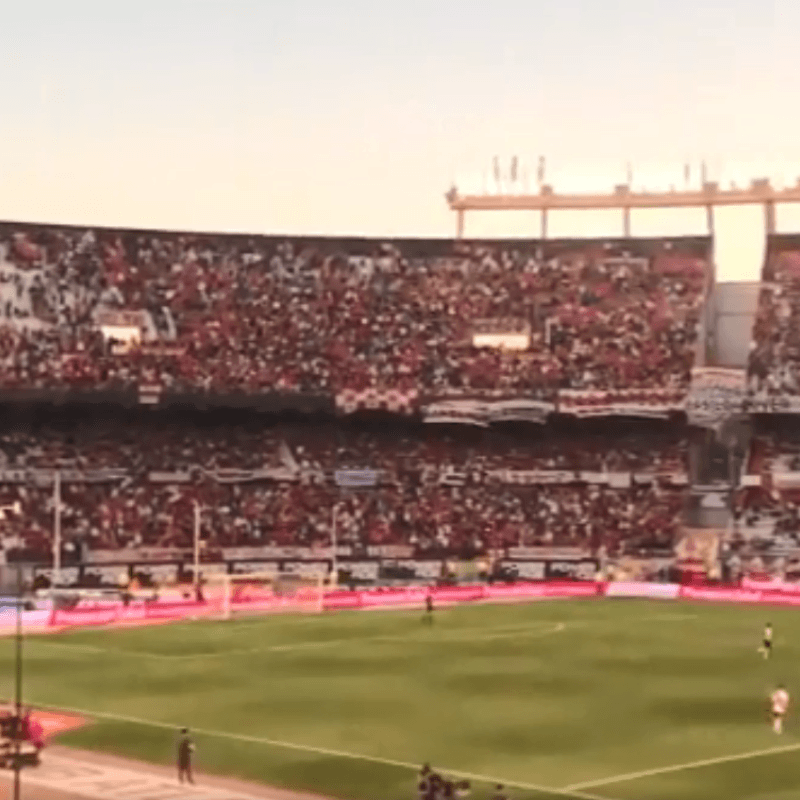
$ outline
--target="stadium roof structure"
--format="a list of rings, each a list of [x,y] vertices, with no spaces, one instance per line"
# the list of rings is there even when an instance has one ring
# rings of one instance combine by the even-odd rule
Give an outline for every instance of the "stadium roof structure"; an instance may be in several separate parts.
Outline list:
[[[767,235],[775,234],[775,206],[786,203],[800,203],[800,178],[794,186],[780,189],[773,187],[768,179],[754,179],[748,188],[721,189],[716,182],[706,182],[698,189],[679,191],[632,191],[628,184],[617,185],[612,192],[605,194],[558,194],[551,185],[542,184],[537,194],[460,194],[454,185],[445,195],[450,209],[457,213],[456,238],[462,238],[464,233],[464,218],[467,211],[496,211],[528,210],[541,212],[541,238],[546,240],[548,212],[559,210],[585,210],[618,209],[623,213],[623,236],[630,237],[630,211],[635,208],[706,207],[708,231],[713,237],[714,229],[713,207],[727,205],[763,205]]]

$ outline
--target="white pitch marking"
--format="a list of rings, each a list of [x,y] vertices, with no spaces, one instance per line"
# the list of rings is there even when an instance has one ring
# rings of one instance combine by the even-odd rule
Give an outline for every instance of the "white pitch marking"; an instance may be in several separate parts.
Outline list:
[[[257,648],[235,650],[203,655],[217,657],[226,655],[265,652],[285,652],[299,649],[316,648],[346,644],[355,644],[363,642],[413,642],[437,644],[443,641],[457,641],[461,640],[478,641],[489,639],[527,635],[541,635],[562,630],[565,624],[541,621],[522,626],[510,626],[494,628],[492,633],[486,633],[487,627],[443,629],[439,635],[421,637],[416,635],[385,635],[343,638],[330,640],[293,643]],[[540,627],[554,626],[554,630],[540,631]],[[175,656],[179,658],[191,658],[194,656]]]
[[[190,655],[160,656],[166,658],[183,659],[201,657],[217,657],[230,655],[263,652],[281,652],[309,648],[332,646],[342,644],[362,642],[388,642],[409,641],[437,643],[446,637],[447,641],[457,641],[464,639],[471,641],[480,641],[524,635],[544,635],[565,630],[567,623],[548,621],[535,621],[525,625],[502,626],[492,627],[490,633],[484,633],[489,626],[466,628],[440,629],[442,635],[435,638],[427,637],[392,635],[384,635],[358,638],[354,637],[322,641],[299,642],[260,648],[237,649],[203,654],[199,656]],[[697,617],[697,614],[666,614],[629,618],[626,622],[647,621],[679,621]],[[570,627],[590,624],[590,621],[570,621]],[[537,628],[554,625],[554,630],[540,632]],[[464,637],[460,634],[471,634]]]
[[[668,614],[656,615],[645,619],[656,621],[679,621],[698,618],[699,615],[694,613],[684,614],[674,613],[676,614]]]
[[[342,638],[319,641],[297,642],[257,648],[243,648],[191,654],[165,654],[148,651],[108,648],[62,642],[47,641],[43,636],[28,641],[43,646],[82,650],[89,652],[114,654],[169,661],[195,660],[270,652],[287,652],[306,649],[319,649],[352,643],[371,642],[428,642],[435,643],[445,638],[449,641],[458,641],[464,637],[472,641],[480,641],[512,637],[518,635],[541,635],[536,629],[549,625],[556,625],[556,633],[564,629],[565,623],[557,623],[546,621],[536,621],[525,625],[504,626],[492,628],[493,633],[485,633],[487,626],[468,628],[444,629],[436,639],[427,637],[392,635]],[[677,621],[696,618],[698,614],[676,614],[678,613],[628,618],[627,622],[644,621]],[[570,627],[589,624],[587,621],[571,621]],[[474,632],[484,634],[465,637],[456,634],[470,634]]]
[[[618,783],[664,774],[754,758],[796,751],[800,749],[800,742],[788,745],[778,746],[731,755],[711,758],[664,767],[623,774],[602,779],[578,783],[565,787],[567,791],[598,787]]]
[[[399,767],[415,771],[419,769],[419,764],[375,756],[353,753],[346,751],[300,744],[231,732],[191,727],[195,734],[265,745],[287,749]],[[555,795],[574,800],[614,800],[576,789],[548,787],[536,784],[517,782],[502,778],[447,769],[439,768],[440,772],[454,777],[495,784],[503,784],[509,787]],[[106,712],[100,712],[84,709],[57,707],[61,711],[94,717],[171,730],[177,730],[179,726],[175,724],[149,720]]]
[[[46,645],[47,646],[72,649],[78,651],[82,651],[95,653],[118,652],[123,655],[126,651],[117,650],[84,644],[64,642],[56,642],[45,639],[43,634],[42,638],[36,637],[30,637],[26,640],[26,644]]]
[[[186,658],[186,656],[179,656],[140,651],[112,648],[106,648],[67,642],[60,642],[50,641],[42,637],[43,638],[29,639],[26,642],[26,646],[38,646],[65,649],[80,652],[88,652],[98,654],[107,654],[121,656],[135,656],[173,661],[174,659]]]
[[[416,642],[436,644],[445,641],[458,641],[464,639],[478,641],[527,635],[545,635],[552,632],[559,632],[565,628],[565,623],[545,622],[532,622],[525,626],[511,626],[495,628],[493,633],[485,633],[488,627],[444,629],[439,636],[430,637],[391,635],[341,638],[319,641],[297,642],[258,648],[230,649],[213,652],[190,654],[163,654],[153,652],[99,647],[65,642],[53,642],[42,639],[29,640],[29,644],[79,650],[96,653],[105,653],[117,655],[127,655],[172,661],[181,660],[200,660],[200,659],[267,652],[287,652],[295,650],[324,648],[347,644],[355,644],[367,642]],[[539,628],[553,626],[552,630],[542,632]],[[483,631],[483,635],[473,634]]]

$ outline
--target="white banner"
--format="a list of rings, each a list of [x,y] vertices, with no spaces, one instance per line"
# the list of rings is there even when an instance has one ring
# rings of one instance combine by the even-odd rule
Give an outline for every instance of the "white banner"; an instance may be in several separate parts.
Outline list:
[[[279,482],[294,482],[301,476],[289,467],[274,467],[250,470],[231,468],[212,471],[205,471],[205,474],[220,483],[241,483],[268,480]]]
[[[332,559],[332,548],[309,548],[265,546],[250,546],[248,547],[231,547],[222,549],[223,558],[226,562],[235,561],[245,561],[263,559],[287,558],[296,559]],[[349,557],[352,553],[352,548],[347,545],[337,545],[336,551],[337,557]]]
[[[794,395],[787,395],[772,397],[758,394],[749,396],[746,400],[744,404],[745,411],[757,414],[800,414],[800,396]]]
[[[487,476],[501,482],[509,484],[535,485],[552,484],[564,484],[576,481],[577,473],[569,471],[518,470],[501,469],[488,471]]]
[[[677,389],[666,388],[662,389],[641,389],[605,391],[573,390],[563,390],[559,393],[558,412],[583,418],[609,416],[625,416],[647,418],[668,418],[670,414],[683,408],[685,396],[685,391]]]
[[[605,593],[607,597],[627,597],[661,599],[677,599],[680,591],[680,586],[676,584],[661,584],[645,582],[608,582]]]
[[[100,309],[95,314],[95,324],[102,327],[130,327],[144,330],[147,326],[147,319],[146,312],[139,310],[107,309]]]
[[[800,488],[800,472],[786,472],[780,473],[774,472],[772,475],[773,486],[778,489],[793,489]]]
[[[463,424],[481,427],[489,427],[489,411],[486,404],[476,399],[460,399],[435,402],[425,407],[423,411],[425,423],[434,424]]]
[[[760,475],[749,474],[751,475],[742,475],[740,484],[742,488],[755,487],[761,486],[762,479]]]
[[[692,371],[691,387],[686,402],[686,410],[689,424],[719,430],[727,419],[742,413],[746,394],[746,372],[742,369],[695,367]]]
[[[167,483],[171,484],[180,483],[186,483],[191,482],[192,478],[191,473],[187,472],[175,472],[151,471],[148,475],[149,481],[153,483]]]
[[[405,559],[412,558],[414,553],[414,548],[409,546],[401,545],[369,545],[367,548],[367,554],[372,557],[392,559]]]
[[[494,401],[487,403],[487,410],[491,422],[495,423],[510,422],[528,422],[538,424],[544,424],[549,416],[555,409],[555,404],[534,399],[509,399]]]
[[[128,471],[123,469],[108,469],[86,470],[64,469],[59,472],[62,483],[104,483],[122,480],[129,475]],[[0,483],[12,484],[33,483],[39,486],[53,485],[55,478],[55,470],[41,469],[5,469],[0,471]]]
[[[334,476],[334,480],[337,486],[344,488],[361,488],[374,487],[379,483],[380,473],[375,469],[340,469],[335,471]]]
[[[584,559],[589,556],[588,552],[578,547],[517,547],[509,548],[508,553],[508,557],[512,559],[557,559],[561,560],[574,559]]]
[[[104,564],[112,563],[116,564],[173,561],[181,561],[191,556],[191,549],[146,547],[144,548],[113,550],[92,550],[86,554],[86,562],[90,564]]]
[[[439,484],[447,486],[465,486],[469,477],[467,471],[459,471],[451,469],[447,469],[439,474]]]

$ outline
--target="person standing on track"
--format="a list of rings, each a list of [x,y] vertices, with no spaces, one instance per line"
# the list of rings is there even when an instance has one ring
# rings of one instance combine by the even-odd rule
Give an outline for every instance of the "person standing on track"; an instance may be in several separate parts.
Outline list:
[[[189,734],[189,730],[183,727],[179,741],[177,753],[178,773],[179,782],[183,784],[185,779],[189,784],[194,784],[192,769],[192,760],[195,749],[195,745]]]

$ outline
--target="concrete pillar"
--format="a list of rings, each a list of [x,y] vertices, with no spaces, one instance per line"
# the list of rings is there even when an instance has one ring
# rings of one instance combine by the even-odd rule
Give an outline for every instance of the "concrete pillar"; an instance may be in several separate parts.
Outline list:
[[[765,227],[767,235],[774,234],[776,229],[775,208],[774,202],[769,201],[764,204]]]

